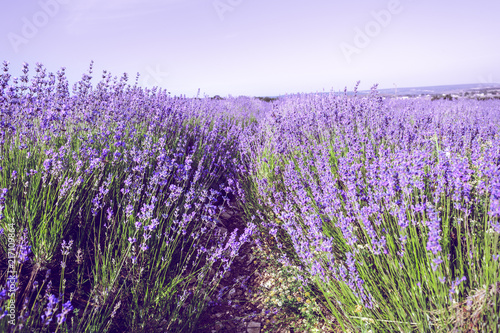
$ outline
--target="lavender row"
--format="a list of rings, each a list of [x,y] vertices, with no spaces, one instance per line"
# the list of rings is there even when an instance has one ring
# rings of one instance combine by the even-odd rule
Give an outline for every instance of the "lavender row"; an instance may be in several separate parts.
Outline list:
[[[50,331],[121,331],[193,330],[197,319],[243,243],[249,241],[254,228],[250,223],[246,230],[228,230],[220,227],[218,216],[231,205],[230,198],[242,193],[237,174],[242,167],[238,157],[238,137],[253,102],[247,99],[218,101],[172,97],[164,90],[143,88],[128,84],[127,74],[118,79],[105,71],[96,87],[91,85],[92,69],[70,90],[63,68],[56,74],[49,73],[38,63],[30,81],[27,63],[23,68],[23,75],[17,79],[10,76],[7,62],[4,67],[0,80],[0,228],[1,255],[4,287],[0,293],[2,313],[0,324],[3,331],[26,331],[48,327]],[[227,112],[236,108],[241,109],[237,117]]]
[[[257,214],[269,236],[274,237],[283,254],[280,260],[284,265],[300,267],[300,278],[314,290],[319,291],[338,324],[349,330],[397,331],[402,330],[434,331],[439,327],[448,329],[464,317],[462,304],[469,304],[474,291],[495,286],[499,283],[498,276],[500,197],[500,104],[496,101],[477,101],[465,100],[450,102],[419,99],[402,100],[381,98],[374,87],[369,97],[351,97],[342,94],[294,95],[276,103],[253,135],[245,137],[244,154],[252,164],[250,171],[259,197]],[[489,328],[493,328],[498,316],[492,316]],[[497,307],[499,297],[492,296]]]

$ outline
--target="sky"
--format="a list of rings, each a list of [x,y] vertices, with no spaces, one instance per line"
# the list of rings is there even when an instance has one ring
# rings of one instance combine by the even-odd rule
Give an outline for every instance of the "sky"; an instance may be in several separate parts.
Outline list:
[[[201,95],[240,96],[272,96],[305,92],[352,90],[357,81],[361,81],[360,90],[369,89],[376,83],[381,88],[411,87],[475,83],[500,83],[500,46],[498,34],[500,30],[500,1],[494,0],[369,0],[346,1],[330,0],[59,0],[0,0],[0,61],[10,61],[11,75],[18,76],[24,62],[29,63],[32,75],[36,63],[40,62],[52,73],[64,66],[70,83],[78,81],[88,70],[90,62],[94,61],[94,83],[98,82],[104,69],[119,77],[126,71],[133,85],[137,73],[140,73],[139,84],[145,87],[160,86],[175,95],[196,96],[199,88]]]

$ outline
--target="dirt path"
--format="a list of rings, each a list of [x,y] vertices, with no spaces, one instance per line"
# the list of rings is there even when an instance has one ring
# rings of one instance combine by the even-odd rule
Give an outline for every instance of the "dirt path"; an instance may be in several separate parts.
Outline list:
[[[252,301],[259,290],[263,272],[268,265],[255,256],[254,251],[254,244],[246,243],[240,249],[238,256],[234,260],[230,270],[221,281],[199,322],[199,327],[195,332],[200,333],[211,332],[224,333],[222,332],[241,333],[257,333],[261,332],[262,321],[266,318],[262,314],[262,304]],[[245,223],[242,217],[242,213],[233,209],[221,214],[221,221],[225,228],[230,232],[236,228],[242,231],[245,227]]]
[[[293,327],[303,327],[304,317],[297,313],[290,312],[283,308],[277,309],[266,303],[276,290],[268,286],[284,285],[278,281],[279,272],[274,262],[270,257],[271,253],[260,253],[256,243],[246,243],[241,247],[238,255],[234,260],[230,270],[222,280],[214,293],[205,311],[200,318],[195,333],[259,333],[263,332],[286,333],[305,332],[310,330],[303,328],[294,330]],[[230,233],[236,228],[243,231],[246,226],[242,212],[233,208],[220,216],[221,228],[225,228]],[[332,332],[324,327],[314,332]]]

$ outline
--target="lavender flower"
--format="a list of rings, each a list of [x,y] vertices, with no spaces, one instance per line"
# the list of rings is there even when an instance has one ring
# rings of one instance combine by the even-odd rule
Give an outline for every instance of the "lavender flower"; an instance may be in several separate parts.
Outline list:
[[[440,264],[444,262],[443,261],[441,257],[442,256],[439,256],[433,259],[431,264],[433,272],[434,271],[436,271]]]
[[[73,244],[73,240],[70,240],[67,244],[65,240],[63,240],[61,245],[62,249],[61,252],[63,256],[65,256],[69,255],[70,252]]]
[[[29,245],[28,238],[28,231],[29,230],[25,229],[19,243],[17,247],[18,249],[18,254],[19,260],[22,264],[23,263],[30,259],[28,257],[31,252],[31,246]]]
[[[73,310],[73,306],[71,305],[71,301],[68,301],[62,305],[62,312],[56,315],[58,325],[60,325],[65,321],[68,314]]]
[[[467,280],[465,276],[460,277],[462,278],[458,278],[454,281],[452,281],[451,287],[449,293],[449,298],[451,302],[453,298],[452,295],[456,292],[456,288],[463,282]]]
[[[4,217],[2,213],[4,208],[5,207],[6,195],[8,191],[8,189],[7,188],[3,188],[0,192],[0,222]]]
[[[441,250],[441,246],[439,242],[441,238],[440,234],[441,230],[440,223],[440,219],[437,215],[433,210],[429,209],[428,212],[430,218],[427,224],[429,231],[429,236],[427,246],[427,250],[432,252],[434,255],[438,254]]]
[[[45,326],[49,325],[53,318],[52,318],[55,311],[56,304],[60,301],[52,294],[50,294],[48,298],[48,302],[43,315],[41,316],[42,322]]]

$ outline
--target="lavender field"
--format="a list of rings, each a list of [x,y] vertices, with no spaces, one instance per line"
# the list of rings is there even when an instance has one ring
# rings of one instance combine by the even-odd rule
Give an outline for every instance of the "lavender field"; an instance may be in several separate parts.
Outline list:
[[[199,320],[215,298],[218,286],[246,243],[272,256],[277,273],[300,287],[301,295],[269,294],[268,301],[280,314],[298,308],[304,324],[294,332],[499,332],[500,324],[499,236],[500,232],[500,101],[407,99],[381,98],[374,87],[370,96],[350,96],[341,93],[292,95],[268,102],[246,97],[220,99],[173,97],[166,90],[142,88],[124,75],[119,79],[105,71],[98,85],[91,85],[92,67],[76,85],[70,87],[63,68],[54,75],[38,64],[30,71],[25,64],[22,77],[12,78],[5,62],[0,77],[0,332],[194,332],[200,329]],[[246,228],[221,228],[221,214],[230,209],[240,211]],[[262,331],[274,332],[272,320]]]

